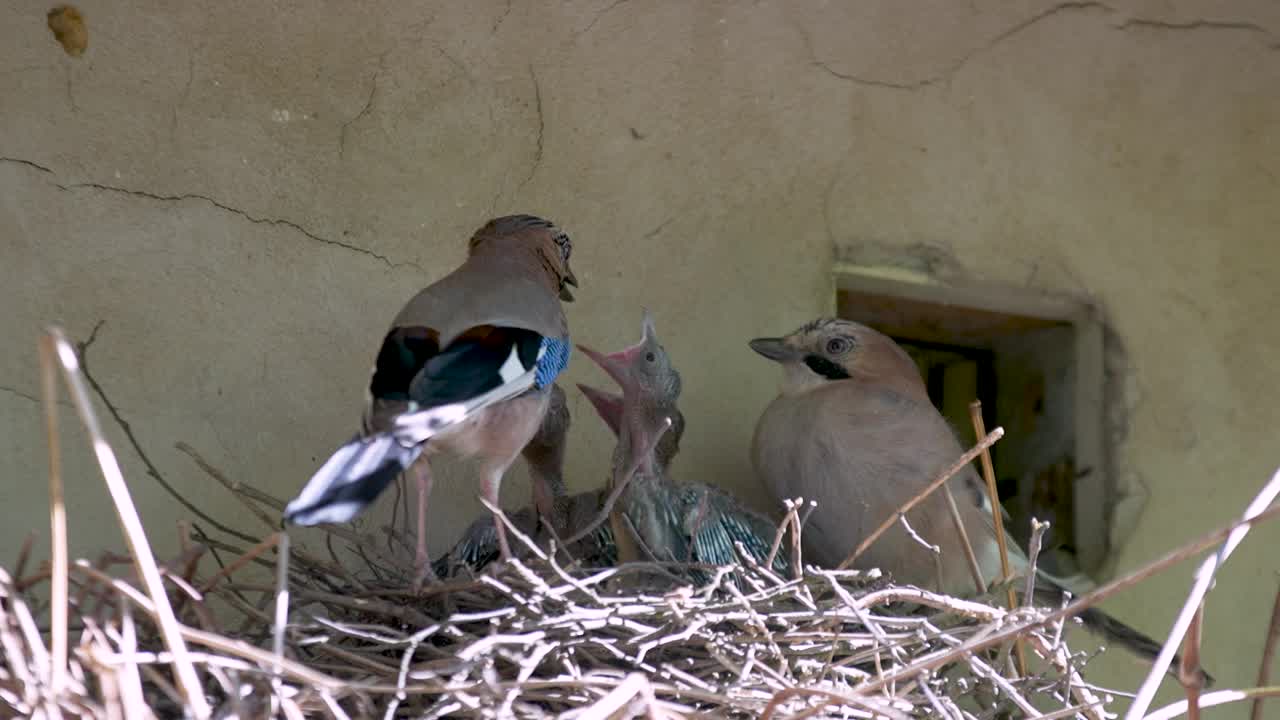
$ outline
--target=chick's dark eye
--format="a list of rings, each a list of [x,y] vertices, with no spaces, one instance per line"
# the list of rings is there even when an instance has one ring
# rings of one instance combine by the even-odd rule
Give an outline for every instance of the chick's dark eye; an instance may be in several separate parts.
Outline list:
[[[833,338],[828,341],[826,345],[826,350],[828,354],[836,355],[845,353],[849,348],[849,342],[843,338]]]
[[[649,362],[653,362],[656,358],[655,354],[650,351],[645,354],[645,359]]]

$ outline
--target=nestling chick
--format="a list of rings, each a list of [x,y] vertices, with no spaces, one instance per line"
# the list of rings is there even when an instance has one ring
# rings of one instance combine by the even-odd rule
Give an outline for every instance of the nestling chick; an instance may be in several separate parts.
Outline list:
[[[611,518],[612,531],[619,550],[619,561],[646,559],[721,565],[738,563],[738,552],[734,544],[740,542],[758,563],[766,560],[776,533],[776,524],[745,507],[728,493],[704,483],[674,482],[649,448],[662,445],[662,427],[677,412],[676,405],[682,386],[680,376],[657,337],[651,314],[644,312],[641,342],[620,351],[606,355],[579,344],[579,349],[602,368],[622,387],[621,409],[602,392],[579,385],[617,435],[611,489],[629,481]],[[788,573],[789,561],[780,552],[773,562],[775,571]]]
[[[534,498],[534,506],[539,510],[539,523],[546,521],[559,531],[563,531],[566,520],[567,505],[566,488],[563,474],[568,432],[571,425],[571,418],[565,391],[557,384],[552,384],[550,391],[548,409],[537,432],[522,451],[528,467]]]

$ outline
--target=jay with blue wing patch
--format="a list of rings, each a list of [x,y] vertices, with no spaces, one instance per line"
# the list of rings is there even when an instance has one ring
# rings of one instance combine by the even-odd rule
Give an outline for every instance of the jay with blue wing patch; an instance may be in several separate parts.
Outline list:
[[[561,302],[574,299],[568,288],[578,284],[568,264],[572,246],[567,234],[548,221],[529,214],[492,219],[472,236],[464,264],[418,294],[396,316],[377,353],[360,432],[332,454],[285,510],[285,521],[302,525],[349,521],[371,504],[402,471],[415,477],[419,494],[416,556],[417,582],[432,575],[425,542],[427,501],[432,483],[428,458],[440,452],[477,459],[482,493],[496,508],[502,476],[538,430],[547,411],[553,383],[567,365],[571,346]],[[539,513],[551,517],[553,492],[534,488]],[[496,526],[502,559],[511,556],[502,524]]]

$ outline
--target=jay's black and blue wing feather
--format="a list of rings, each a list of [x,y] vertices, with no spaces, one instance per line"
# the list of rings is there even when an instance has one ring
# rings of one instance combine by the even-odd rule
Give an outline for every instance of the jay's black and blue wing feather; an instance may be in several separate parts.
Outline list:
[[[479,396],[515,379],[519,375],[535,365],[543,337],[533,331],[511,328],[501,328],[475,339],[464,336],[444,350],[427,359],[409,385],[408,398],[420,407],[428,408],[455,403],[460,403]]]
[[[422,454],[424,444],[433,436],[491,406],[531,390],[546,390],[567,365],[571,346],[567,338],[549,338],[530,330],[511,327],[482,326],[462,334],[441,350],[432,331],[425,328],[395,328],[387,335],[378,355],[370,387],[373,403],[393,406],[398,410],[374,423],[366,422],[365,431],[341,446],[317,472],[285,510],[285,521],[302,525],[349,521],[373,500]]]

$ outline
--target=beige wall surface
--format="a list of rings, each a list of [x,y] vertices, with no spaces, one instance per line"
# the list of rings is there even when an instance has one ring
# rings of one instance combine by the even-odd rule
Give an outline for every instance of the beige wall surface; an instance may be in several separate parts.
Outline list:
[[[34,338],[51,321],[87,345],[87,369],[111,407],[99,404],[160,554],[167,555],[184,511],[147,472],[147,465],[210,515],[256,533],[263,530],[173,445],[185,441],[231,477],[288,497],[354,428],[375,345],[400,302],[460,262],[468,234],[492,215],[531,211],[556,220],[572,234],[581,292],[568,310],[574,339],[611,350],[638,337],[641,305],[649,307],[684,376],[688,431],[675,470],[763,501],[746,456],[753,423],[777,385],[777,370],[745,348],[748,337],[785,332],[832,307],[836,258],[1087,296],[1097,302],[1126,358],[1115,385],[1126,428],[1117,438],[1115,471],[1149,495],[1114,563],[1125,571],[1234,516],[1280,460],[1280,325],[1275,321],[1280,219],[1280,4],[1144,0],[1128,2],[653,2],[488,0],[464,3],[237,2],[217,4],[86,0],[89,51],[68,58],[45,27],[45,4],[11,1],[0,8],[0,302],[0,559],[30,531],[47,532],[47,502]],[[1206,662],[1224,687],[1251,683],[1277,578],[1277,526],[1257,531],[1226,568],[1208,604]],[[77,434],[67,431],[70,532],[76,554],[122,545],[103,487]],[[1115,598],[1106,608],[1151,633],[1164,633],[1189,583],[1188,565]],[[570,383],[574,419],[568,473],[575,489],[597,485],[607,469],[611,438]],[[437,483],[430,537],[437,551],[480,509],[466,474]],[[1106,683],[1134,687],[1143,667],[1116,652],[1093,667]],[[503,491],[508,506],[528,501],[526,473],[517,465]],[[578,354],[567,380],[608,382]]]

